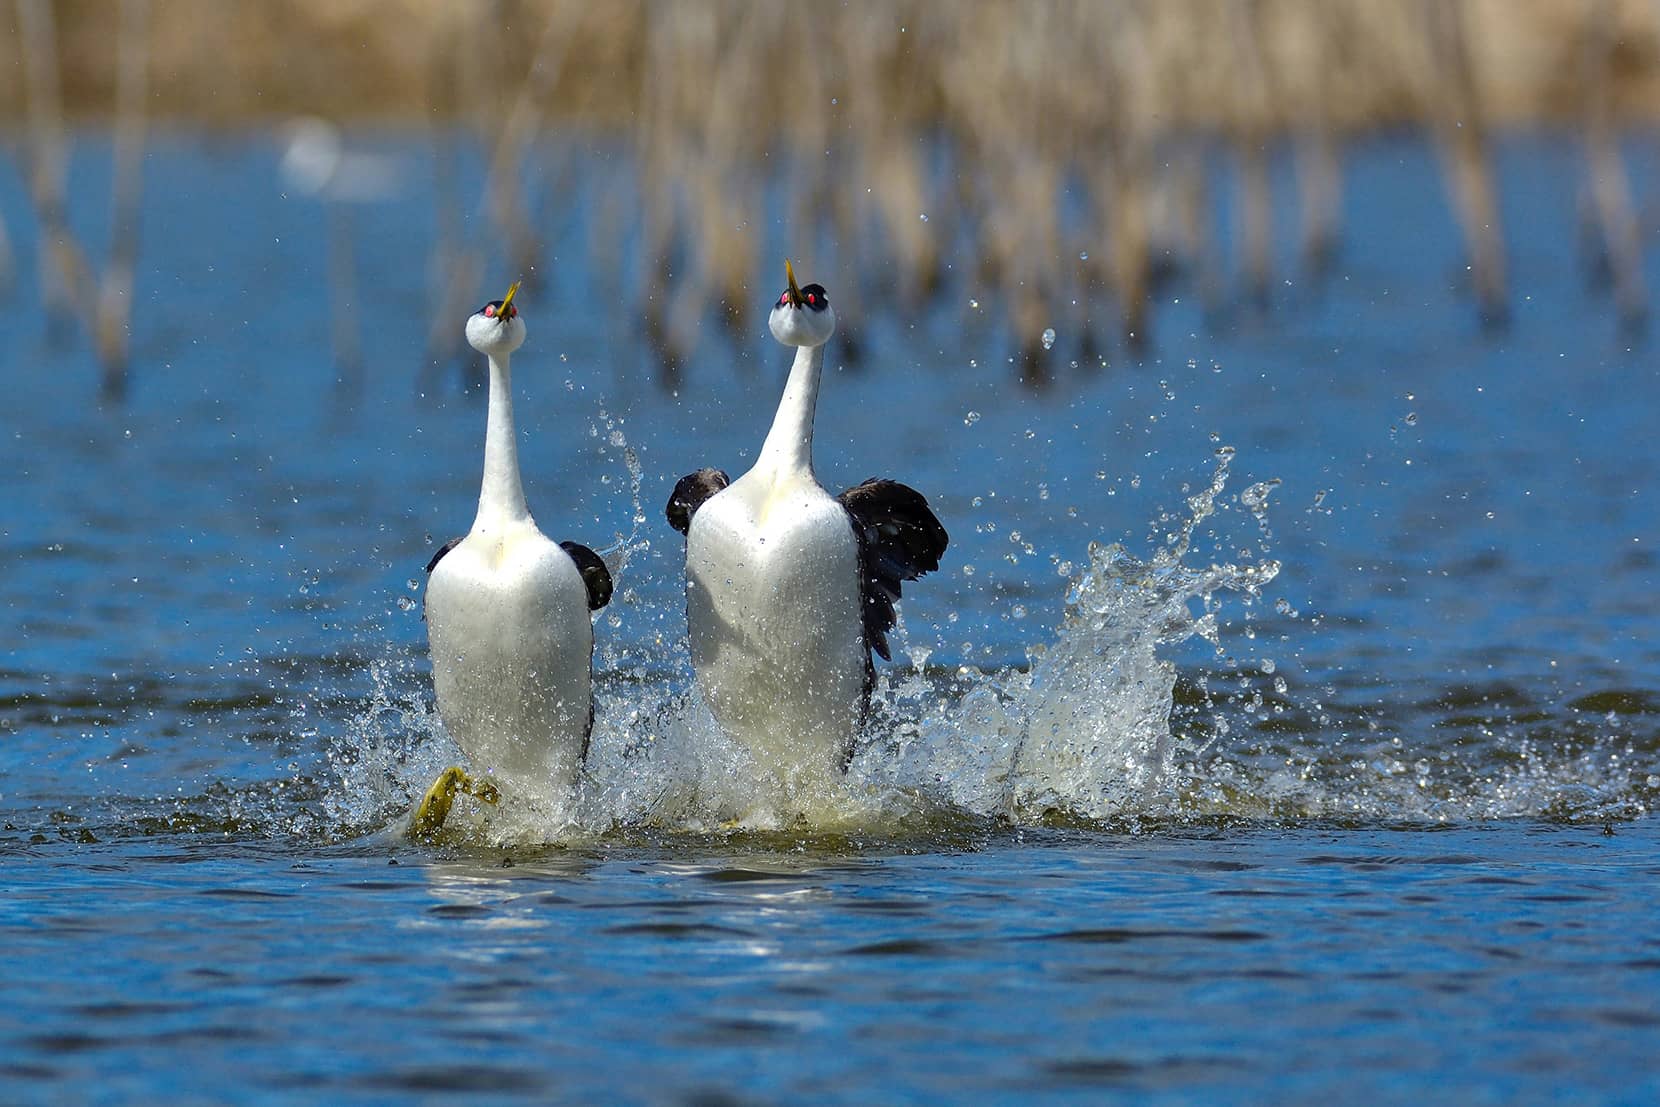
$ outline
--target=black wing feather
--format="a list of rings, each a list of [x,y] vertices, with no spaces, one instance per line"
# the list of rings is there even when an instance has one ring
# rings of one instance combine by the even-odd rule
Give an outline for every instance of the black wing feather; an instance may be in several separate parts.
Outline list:
[[[425,566],[425,571],[427,575],[431,574],[442,559],[456,546],[464,540],[465,536],[459,536],[450,540],[440,547]]]
[[[574,542],[566,541],[559,544],[575,563],[587,588],[589,611],[598,610],[606,606],[612,596],[613,584],[609,572],[602,559],[589,548]]]
[[[899,482],[873,478],[845,491],[838,498],[848,513],[859,545],[863,626],[867,647],[886,660],[891,660],[886,634],[896,622],[894,603],[900,598],[902,581],[917,580],[922,574],[936,570],[948,546],[949,536],[920,493]]]
[[[681,478],[677,483],[666,506],[666,516],[671,526],[683,535],[688,535],[692,518],[705,501],[726,487],[731,481],[724,471],[712,468],[704,468]]]

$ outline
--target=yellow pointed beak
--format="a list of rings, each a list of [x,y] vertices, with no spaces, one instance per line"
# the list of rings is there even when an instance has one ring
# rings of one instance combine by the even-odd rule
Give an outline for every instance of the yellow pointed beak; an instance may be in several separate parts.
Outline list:
[[[794,274],[790,260],[786,257],[785,262],[790,300],[793,306],[800,307],[804,302]]]
[[[501,307],[499,313],[500,317],[504,318],[508,317],[508,309],[521,285],[522,281],[515,281],[508,289],[501,302]]]

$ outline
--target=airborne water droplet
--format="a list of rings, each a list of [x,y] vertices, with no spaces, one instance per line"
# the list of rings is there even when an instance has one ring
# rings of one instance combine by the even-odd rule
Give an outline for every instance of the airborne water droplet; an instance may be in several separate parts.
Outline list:
[[[981,415],[978,411],[970,410],[964,415],[964,426],[972,426],[980,420]]]
[[[1056,331],[1052,328],[1046,328],[1040,336],[1042,345],[1045,350],[1051,350],[1056,340]]]

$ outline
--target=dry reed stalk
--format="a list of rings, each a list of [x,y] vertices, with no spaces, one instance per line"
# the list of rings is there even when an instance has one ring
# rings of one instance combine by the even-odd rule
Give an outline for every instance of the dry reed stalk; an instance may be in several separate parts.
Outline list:
[[[785,136],[791,156],[783,174],[787,217],[783,251],[805,260],[804,274],[828,284],[836,303],[838,319],[836,353],[843,366],[858,366],[863,360],[867,304],[862,259],[867,246],[859,239],[861,163],[851,155],[839,134],[858,111],[857,129],[867,121],[869,98],[852,93],[871,74],[869,52],[856,48],[863,36],[848,33],[858,22],[852,17],[827,22],[819,9],[803,5],[780,6],[790,19],[782,34],[801,41],[814,34],[827,34],[834,45],[831,50],[807,52],[797,60],[792,98],[811,109],[794,113]],[[776,259],[761,259],[759,292],[768,293],[779,278]],[[840,81],[830,70],[835,63]]]
[[[697,156],[692,162],[692,205],[702,233],[698,235],[689,277],[692,303],[713,304],[731,333],[740,334],[750,317],[750,277],[759,260],[755,222],[763,208],[756,175],[747,164],[752,153],[754,112],[775,95],[764,64],[766,47],[777,40],[786,14],[778,4],[729,8],[719,24],[727,31],[708,44],[717,60]]]
[[[467,235],[458,171],[465,147],[455,124],[440,123],[433,128],[434,206],[435,233],[428,277],[431,308],[425,360],[418,378],[418,391],[429,396],[437,392],[444,370],[460,361],[465,344],[459,320],[464,319],[484,277],[482,256]],[[457,42],[466,43],[462,12],[454,22],[434,22],[427,46],[429,103],[435,116],[450,120],[461,114],[462,52],[455,49]]]
[[[1272,107],[1261,42],[1261,12],[1258,0],[1232,0],[1228,8],[1239,86],[1232,123],[1232,134],[1238,165],[1244,282],[1248,301],[1261,310],[1268,306],[1272,273],[1272,200],[1268,164],[1269,121]]]
[[[839,293],[851,341],[869,287],[893,292],[908,311],[929,300],[953,270],[977,297],[1007,313],[1027,374],[1042,377],[1041,330],[1074,327],[1092,345],[1101,287],[1110,285],[1126,345],[1144,341],[1159,281],[1191,268],[1208,307],[1220,283],[1210,224],[1208,153],[1220,134],[1239,168],[1238,251],[1246,297],[1264,303],[1271,289],[1273,218],[1268,145],[1288,127],[1294,136],[1303,265],[1318,274],[1335,251],[1341,194],[1340,137],[1355,127],[1415,118],[1432,126],[1485,317],[1502,317],[1508,289],[1486,127],[1510,102],[1537,112],[1575,95],[1593,163],[1616,164],[1614,98],[1632,85],[1609,67],[1610,47],[1588,41],[1582,81],[1563,80],[1509,46],[1585,25],[1584,0],[1529,0],[1472,7],[1463,0],[1380,5],[1373,0],[960,0],[851,0],[841,5],[559,0],[497,0],[459,7],[436,0],[385,0],[374,18],[323,0],[294,0],[292,28],[261,5],[215,6],[226,55],[249,48],[258,56],[219,63],[231,100],[287,103],[264,84],[294,79],[269,63],[304,28],[328,27],[299,73],[318,73],[344,42],[362,40],[362,63],[339,77],[349,103],[407,105],[398,66],[454,69],[431,99],[441,115],[484,137],[490,154],[486,210],[522,275],[534,276],[543,252],[533,215],[578,187],[530,163],[540,134],[573,118],[635,130],[638,201],[613,189],[596,203],[595,265],[621,289],[628,278],[670,385],[714,310],[742,329],[776,277],[769,222],[783,210],[783,248]],[[481,253],[464,226],[449,150],[440,150],[433,351],[460,349],[455,319],[477,292]],[[1624,171],[1594,171],[1594,199],[1612,263],[1636,273]],[[177,7],[157,4],[154,75],[164,102],[193,64]],[[1623,314],[1632,316],[1646,298],[1638,278],[1616,278]],[[20,18],[52,14],[46,0],[15,0]],[[426,63],[407,31],[433,27]],[[639,211],[639,259],[621,257]],[[51,157],[42,155],[39,191],[50,197]],[[60,33],[83,36],[86,20],[65,20]],[[32,115],[51,116],[45,97],[31,94]]]
[[[537,266],[544,246],[529,217],[521,180],[525,159],[536,137],[544,131],[545,106],[562,75],[569,50],[588,10],[587,6],[550,5],[529,69],[500,125],[495,140],[485,187],[486,211],[506,246],[510,268],[534,292],[543,282]]]
[[[921,75],[915,61],[922,43],[943,33],[937,11],[915,4],[898,4],[890,8],[871,4],[845,22],[844,54],[850,70],[846,90],[853,112],[853,157],[856,173],[869,189],[856,197],[870,214],[877,237],[893,254],[893,281],[902,303],[911,310],[933,298],[941,283],[943,267],[936,218],[925,158],[926,135],[895,108],[922,98]]]
[[[1611,89],[1613,56],[1617,36],[1616,11],[1613,0],[1594,0],[1583,31],[1581,85],[1585,92],[1584,142],[1588,183],[1602,248],[1599,254],[1610,276],[1622,325],[1628,330],[1639,330],[1646,320],[1647,296],[1642,273],[1640,233],[1616,130]]]
[[[1042,75],[1049,60],[1046,50],[1053,42],[1047,8],[1040,8],[1011,26],[1004,26],[1005,37],[961,40],[950,53],[956,58],[943,77],[945,101],[959,104],[973,126],[972,137],[985,210],[976,221],[983,278],[997,283],[996,297],[1004,303],[1017,349],[1017,365],[1022,381],[1035,386],[1050,379],[1041,337],[1058,308],[1060,233],[1057,212],[1063,169],[1054,127],[1043,98]]]
[[[1430,93],[1432,122],[1448,175],[1455,210],[1465,237],[1470,260],[1473,287],[1483,325],[1493,328],[1508,320],[1508,292],[1505,251],[1486,128],[1466,23],[1466,7],[1462,0],[1423,0],[1423,10],[1431,47],[1435,86]]]
[[[0,298],[8,297],[16,288],[16,256],[9,225],[4,213],[0,211]],[[20,63],[14,52],[14,45],[19,37],[10,27],[0,31],[0,72],[13,73],[20,72]],[[16,16],[14,10],[8,14]],[[4,145],[9,150],[10,143]]]
[[[38,256],[41,293],[50,337],[64,338],[84,304],[94,303],[93,278],[84,252],[67,222],[66,182],[68,145],[61,107],[56,18],[49,0],[17,0],[16,9],[23,61],[25,96],[29,127],[29,171],[30,193],[41,230]]]
[[[458,143],[470,151],[477,142],[487,152],[493,150],[501,127],[506,62],[503,31],[509,10],[503,0],[484,0],[480,3],[456,7],[446,14],[454,21],[448,47],[453,53],[456,117],[462,128]],[[488,378],[486,364],[467,347],[455,322],[477,307],[478,289],[461,287],[457,281],[447,298],[454,306],[448,309],[445,324],[450,327],[464,391],[483,395]],[[457,270],[457,279],[473,266],[479,273],[486,272],[482,228],[463,217],[460,225],[467,259]],[[460,212],[478,212],[479,203],[463,199]]]
[[[1295,63],[1280,69],[1293,83],[1286,96],[1293,117],[1297,175],[1302,214],[1300,250],[1305,271],[1317,281],[1329,272],[1338,250],[1342,183],[1338,144],[1331,107],[1336,83],[1331,63],[1342,37],[1337,23],[1343,14],[1337,4],[1323,4],[1306,11],[1306,19],[1281,19],[1281,25],[1289,28],[1279,37],[1289,40],[1295,51]]]
[[[1107,276],[1119,304],[1122,342],[1135,353],[1144,349],[1150,337],[1148,316],[1152,280],[1150,211],[1153,192],[1152,73],[1144,25],[1146,16],[1143,5],[1126,5],[1121,22],[1104,30],[1108,48],[1102,57],[1106,110],[1106,171],[1104,179],[1092,189],[1104,228],[1109,260]],[[1087,105],[1079,105],[1079,123],[1087,118]]]
[[[100,283],[95,324],[95,342],[103,369],[102,393],[109,399],[124,399],[128,383],[134,281],[140,242],[140,219],[149,78],[150,0],[122,0],[117,48],[117,104],[111,199],[111,243],[108,261]]]

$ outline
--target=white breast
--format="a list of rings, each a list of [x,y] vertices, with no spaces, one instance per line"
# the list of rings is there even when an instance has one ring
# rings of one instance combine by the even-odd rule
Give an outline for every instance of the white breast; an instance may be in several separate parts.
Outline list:
[[[445,726],[479,772],[495,772],[521,790],[539,793],[568,788],[575,782],[589,723],[591,704],[590,666],[593,636],[585,586],[571,558],[527,521],[491,532],[476,530],[440,560],[427,583],[426,611],[438,709]]]
[[[865,667],[856,541],[844,508],[808,477],[778,485],[752,472],[703,504],[693,518],[687,541],[688,613],[692,657],[700,689],[722,727],[791,783],[839,770],[861,714]]]

